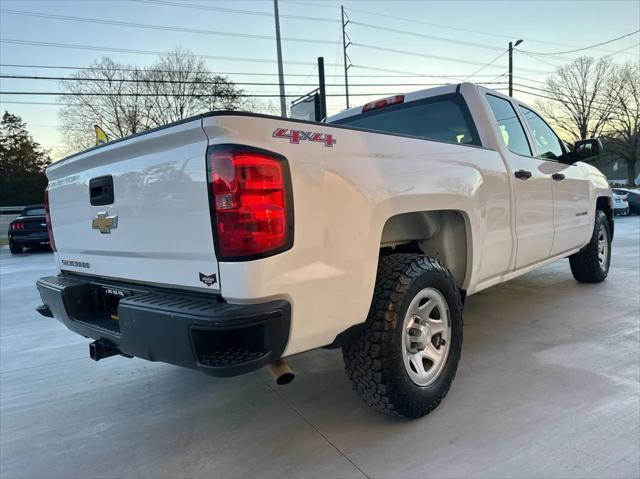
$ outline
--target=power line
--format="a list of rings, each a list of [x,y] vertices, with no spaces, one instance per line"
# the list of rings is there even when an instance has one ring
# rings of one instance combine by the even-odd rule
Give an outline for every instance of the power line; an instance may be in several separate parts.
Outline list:
[[[569,50],[557,52],[535,52],[520,50],[519,51],[533,55],[546,56],[560,55],[569,53],[573,53],[590,49],[617,41],[635,34],[639,33],[640,29],[629,33],[625,34],[606,41],[585,47]]]
[[[136,28],[197,34],[236,37],[263,40],[275,40],[275,36],[230,32],[226,32],[180,27],[175,27],[163,25],[137,23],[103,19],[60,15],[5,9],[0,9],[0,13],[14,15],[33,17],[76,22],[89,23]],[[294,37],[282,37],[280,40],[290,42],[298,42],[318,44],[334,44],[336,41],[321,39],[310,39]]]
[[[547,89],[532,86],[520,83],[513,83],[515,85],[551,95],[554,94]],[[591,104],[605,108],[609,108],[610,106],[609,104],[603,103],[600,101],[591,100]],[[562,93],[562,97],[568,99],[575,100],[575,98],[572,98],[570,93],[568,93],[563,87],[559,87]],[[580,94],[586,97],[595,98],[595,93],[586,91]]]
[[[470,78],[484,69],[490,66],[508,52],[506,51],[508,50],[504,50],[497,56],[494,59],[482,66],[464,79],[464,81],[466,81]]]
[[[455,39],[423,34],[421,33],[391,28],[355,21],[349,22],[353,25],[384,31],[405,35],[439,41],[467,46],[480,48],[497,51],[502,51],[502,48],[488,45],[464,41]]]
[[[621,53],[625,52],[633,48],[640,46],[640,42],[625,48],[601,57],[600,56],[601,59],[610,57],[611,56]]]
[[[108,96],[129,97],[152,97],[191,98],[212,98],[219,97],[223,98],[228,97],[238,98],[253,97],[275,98],[282,96],[279,94],[257,94],[259,93],[227,94],[222,93],[216,94],[177,94],[170,93],[166,95],[151,93],[119,93],[115,94],[107,93],[90,93],[82,92],[78,93],[70,92],[13,91],[0,91],[0,95],[15,95],[38,96],[70,96],[75,97],[79,96],[96,97]],[[398,92],[372,92],[368,93],[354,93],[353,96],[387,96],[394,95]],[[328,97],[343,97],[343,94],[327,94]],[[297,98],[301,95],[296,95],[286,94],[285,97]],[[438,86],[444,86],[444,84]]]
[[[335,11],[335,7],[326,5],[319,4],[311,2],[303,2],[291,0],[283,0],[287,3],[295,4],[307,7],[312,6],[318,8],[330,9]]]
[[[179,2],[163,0],[129,0],[134,2],[168,6],[185,8],[203,10],[215,11],[248,15],[259,16],[273,17],[273,13],[269,12],[263,12],[251,10],[234,9],[230,8],[218,7],[207,5],[187,4]],[[297,15],[285,14],[279,14],[280,18],[315,21],[331,23],[339,23],[339,20],[335,19]]]
[[[52,69],[73,70],[110,71],[137,72],[144,70],[144,67],[138,68],[108,67],[108,68],[93,66],[86,67],[80,66],[27,64],[4,64],[0,63],[0,67],[13,68]],[[373,78],[415,78],[419,77],[432,78],[464,78],[466,74],[448,74],[434,75],[415,73],[417,74],[371,75],[363,75],[351,74],[350,77]],[[190,73],[195,74],[210,73],[216,75],[223,75],[272,76],[278,76],[278,73],[242,72],[218,72],[202,71],[180,70],[154,70],[155,71],[165,73]],[[300,77],[308,77],[308,74],[302,74],[286,73],[285,76]],[[331,77],[342,78],[343,74],[325,74],[325,77]],[[493,77],[496,75],[490,74],[477,76]],[[337,63],[329,65],[339,65]],[[317,67],[315,63],[312,66]],[[365,67],[359,67],[364,69]]]
[[[135,49],[95,46],[63,43],[45,42],[11,39],[2,38],[0,41],[2,43],[59,48],[98,51],[106,51],[120,53],[126,53],[150,55],[158,56],[167,53],[165,52]],[[194,54],[195,57],[213,60],[236,61],[241,61],[273,64],[274,60],[254,58],[238,57],[231,57],[208,55]],[[312,62],[294,61],[288,61],[284,63],[309,66],[316,64]],[[329,66],[341,66],[336,64],[326,64]]]
[[[538,57],[524,51],[517,49],[515,50],[519,53],[522,53],[528,57],[534,60],[544,64],[550,66],[555,69],[559,68],[560,67]]]
[[[454,59],[449,57],[427,54],[384,47],[366,44],[352,42],[351,45],[357,47],[378,51],[381,51],[418,57],[458,63],[480,66],[485,66],[485,63],[469,60]],[[547,74],[539,70],[526,69],[522,68],[519,70],[523,71],[542,74]],[[498,66],[493,67],[498,69]]]
[[[518,53],[522,53],[532,59],[545,64],[554,68],[557,69],[562,67],[562,65],[555,65],[541,58],[537,55],[531,54],[525,51],[517,49]],[[602,56],[597,59],[601,60],[637,47],[640,45],[640,42],[630,46],[603,56]],[[561,60],[561,57],[552,57],[548,60]],[[569,58],[565,60],[572,62],[577,58]],[[549,72],[554,74],[555,72]],[[614,65],[619,65],[618,63]]]
[[[38,102],[16,101],[8,101],[0,100],[0,104],[7,104],[26,105],[49,106],[59,106],[57,107],[66,106],[74,106],[73,104],[56,102]],[[251,110],[234,110],[237,111],[243,111],[266,112],[275,112],[275,109],[265,108],[251,108]],[[34,124],[29,126],[35,126]]]
[[[95,82],[120,83],[139,83],[194,84],[219,84],[219,82],[212,80],[184,80],[162,79],[142,79],[118,78],[114,79],[104,78],[67,77],[41,76],[13,75],[0,74],[0,78],[5,79],[38,80],[50,81]],[[357,83],[350,86],[365,87],[402,86],[442,86],[446,83]],[[270,86],[279,86],[278,82],[236,82],[230,82],[237,85]],[[335,87],[341,87],[345,84],[337,83],[327,83],[326,86]],[[308,86],[308,83],[288,83],[289,86]],[[486,84],[503,84],[506,82],[482,82]],[[312,72],[306,77],[311,77]]]
[[[348,10],[361,13],[368,15],[380,17],[386,19],[393,19],[420,25],[428,26],[476,34],[505,39],[511,39],[516,37],[521,38],[530,43],[535,43],[552,45],[570,47],[575,47],[575,45],[539,40],[531,38],[524,38],[519,35],[490,32],[459,27],[423,21],[412,18],[396,16],[385,13],[384,14],[361,9],[356,9],[349,6]],[[604,50],[600,50],[610,54],[610,51]],[[291,1],[288,3],[301,3]]]
[[[526,91],[514,88],[513,91],[523,93],[532,96],[536,97],[550,100],[558,102],[564,105],[572,103],[566,99],[568,97],[564,97],[565,99],[560,98],[541,94],[539,93],[533,93],[529,91]],[[591,110],[598,111],[606,113],[612,113],[612,111],[609,107],[605,106],[606,107],[600,107],[601,103],[595,103],[596,106],[591,106],[594,104],[593,101],[589,107]]]

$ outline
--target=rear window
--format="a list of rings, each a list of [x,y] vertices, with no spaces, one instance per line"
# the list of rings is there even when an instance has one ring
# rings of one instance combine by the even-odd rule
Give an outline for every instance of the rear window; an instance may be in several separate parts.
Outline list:
[[[22,214],[24,216],[44,216],[45,212],[44,207],[36,207],[38,208],[33,208],[25,209]]]
[[[456,94],[450,94],[404,104],[395,105],[337,120],[332,123],[388,133],[413,136],[426,139],[462,144],[481,146],[479,138],[468,109],[461,96]]]

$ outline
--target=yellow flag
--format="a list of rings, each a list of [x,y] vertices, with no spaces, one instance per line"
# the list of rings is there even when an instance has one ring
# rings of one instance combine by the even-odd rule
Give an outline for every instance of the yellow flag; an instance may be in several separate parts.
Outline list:
[[[106,143],[109,141],[108,137],[104,131],[100,126],[96,125],[94,125],[95,132],[96,136],[96,145],[98,145]]]

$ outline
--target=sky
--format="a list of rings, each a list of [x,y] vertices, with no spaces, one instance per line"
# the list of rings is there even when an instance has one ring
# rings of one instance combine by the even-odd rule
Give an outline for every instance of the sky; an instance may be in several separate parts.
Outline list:
[[[352,106],[393,94],[422,89],[434,83],[457,83],[466,79],[505,90],[508,57],[505,53],[509,41],[524,40],[514,53],[514,82],[521,91],[513,95],[533,104],[535,90],[555,69],[584,54],[598,58],[606,55],[619,64],[640,59],[640,34],[634,34],[608,44],[577,52],[570,51],[598,44],[640,29],[640,0],[525,1],[455,0],[442,1],[344,0],[278,0],[287,95],[301,95],[317,87],[316,57],[324,56],[329,115],[345,109],[341,18],[340,5],[344,5],[350,23],[345,27],[351,42],[347,50],[353,66],[348,70]],[[0,0],[0,75],[63,76],[73,75],[74,69],[50,69],[41,66],[83,67],[104,56],[125,64],[149,67],[157,58],[156,53],[182,46],[199,55],[207,55],[206,66],[238,83],[277,83],[276,42],[271,38],[256,38],[251,36],[274,37],[273,0]],[[0,108],[22,116],[35,139],[50,150],[54,158],[63,150],[59,128],[57,95],[32,96],[0,94]],[[61,92],[60,81],[0,78],[0,92],[30,91]],[[278,95],[277,85],[242,85],[246,93]],[[134,23],[139,25],[128,26],[89,22],[85,19]],[[276,107],[280,99],[275,97],[269,100]]]

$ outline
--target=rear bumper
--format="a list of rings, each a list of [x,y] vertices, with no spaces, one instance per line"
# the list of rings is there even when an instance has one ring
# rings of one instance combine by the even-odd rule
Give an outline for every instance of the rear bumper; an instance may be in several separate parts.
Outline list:
[[[235,305],[226,303],[216,296],[185,291],[156,289],[114,282],[106,282],[65,274],[39,279],[37,286],[44,304],[55,318],[62,322],[67,328],[83,336],[106,342],[126,355],[197,369],[215,376],[234,376],[255,370],[280,358],[287,344],[290,326],[290,304],[282,299],[259,304]],[[118,320],[111,319],[105,298],[108,293],[110,298],[120,297],[116,308]]]
[[[43,232],[31,232],[27,233],[23,232],[9,232],[8,236],[9,240],[15,244],[23,246],[44,245],[49,245],[49,237],[46,230]]]

